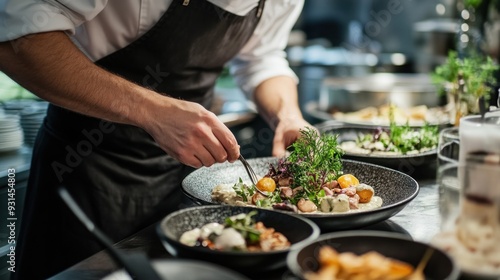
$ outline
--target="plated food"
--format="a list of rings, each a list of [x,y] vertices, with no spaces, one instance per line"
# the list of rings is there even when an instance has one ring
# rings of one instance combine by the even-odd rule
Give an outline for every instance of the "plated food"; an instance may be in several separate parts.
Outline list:
[[[319,262],[319,269],[314,272],[310,271],[305,273],[305,280],[329,280],[333,279],[342,280],[400,280],[404,279],[413,280],[424,280],[425,278],[421,270],[415,270],[415,267],[406,262],[386,257],[375,251],[370,251],[360,255],[350,252],[344,252],[340,253],[330,246],[326,245],[319,248],[318,260]]]
[[[224,205],[206,205],[187,208],[175,211],[162,219],[157,228],[157,232],[166,250],[172,255],[176,257],[202,260],[222,265],[240,272],[255,272],[256,267],[261,271],[266,271],[285,266],[287,253],[305,242],[316,239],[319,235],[320,230],[313,222],[298,215],[292,215],[283,212],[264,209]],[[210,241],[203,246],[202,242],[213,238],[201,235],[197,238],[187,237],[185,233],[197,228],[202,229],[207,223],[210,232],[220,224],[227,228],[226,223],[232,224],[232,229],[241,230],[248,235],[242,239],[260,239],[257,243],[251,242],[243,244],[232,230],[226,231],[227,236],[218,241]],[[252,224],[259,230],[254,232]],[[261,228],[260,222],[266,229]],[[214,245],[213,249],[207,248]],[[218,243],[218,245],[210,244],[211,243]]]
[[[257,214],[256,210],[249,213],[243,213],[231,216],[226,218],[223,223],[214,222],[208,223],[202,226],[187,231],[182,234],[179,241],[188,246],[199,246],[214,250],[229,251],[268,251],[289,249],[290,243],[286,237],[281,233],[270,227],[266,227],[263,222],[256,222],[253,217]]]
[[[487,277],[497,278],[500,277],[500,244],[498,241],[500,238],[500,227],[498,224],[498,208],[490,204],[484,203],[477,200],[463,199],[461,215],[466,215],[469,217],[458,218],[456,222],[455,228],[440,232],[431,241],[434,245],[442,249],[451,255],[457,262],[463,272],[469,275],[482,278]]]
[[[301,131],[302,135],[292,146],[292,152],[288,157],[280,159],[276,165],[270,162],[267,172],[256,185],[245,182],[241,178],[232,185],[224,184],[219,184],[212,189],[212,199],[217,202],[225,204],[254,206],[264,208],[269,208],[304,213],[332,214],[362,211],[380,208],[383,203],[382,198],[376,195],[374,187],[361,181],[353,174],[344,174],[341,159],[343,152],[338,145],[336,135],[320,134],[314,129],[310,128]],[[256,188],[267,193],[267,195],[263,195],[255,190]]]
[[[421,176],[426,176],[428,172],[435,168],[437,153],[437,148],[427,148],[433,145],[431,144],[426,147],[419,146],[420,148],[409,150],[412,146],[416,148],[416,145],[403,140],[403,147],[407,153],[391,151],[390,147],[394,145],[388,145],[389,149],[387,149],[384,143],[380,143],[376,144],[377,140],[373,135],[378,135],[380,131],[386,131],[390,127],[380,128],[369,126],[351,125],[340,123],[336,121],[326,121],[315,126],[321,133],[338,135],[338,142],[345,152],[342,158],[380,165],[410,174],[415,174],[414,171],[421,172]],[[374,141],[365,141],[369,143],[361,143],[358,139],[365,137],[373,137]],[[405,127],[409,131],[418,131],[423,127]],[[359,145],[369,145],[366,149],[357,146]],[[372,145],[379,145],[379,148],[369,147]],[[429,128],[435,128],[435,126],[429,126]],[[429,143],[435,140],[430,139]],[[435,135],[438,139],[439,134]],[[419,143],[418,140],[413,143]],[[421,136],[417,136],[416,139]]]
[[[427,124],[420,128],[411,128],[408,124],[400,125],[392,122],[388,128],[384,128],[380,127],[373,129],[371,133],[358,133],[356,139],[344,141],[340,142],[340,147],[347,153],[367,155],[399,156],[404,155],[414,155],[430,151],[436,149],[438,142],[438,135],[439,137],[438,127]]]
[[[438,107],[430,108],[425,105],[412,106],[407,108],[399,107],[395,107],[389,104],[385,104],[378,107],[367,107],[357,111],[347,112],[336,111],[333,107],[329,112],[334,119],[348,123],[380,125],[388,126],[393,120],[396,124],[403,125],[408,124],[412,126],[423,126],[430,123],[433,124],[441,124],[449,121],[449,115],[444,107]]]
[[[323,121],[328,121],[333,120],[352,125],[360,125],[376,127],[379,126],[390,126],[390,121],[388,111],[389,105],[385,104],[378,107],[370,106],[354,111],[341,111],[333,107],[326,109],[322,109],[320,105],[315,101],[311,101],[305,105],[305,110],[308,114],[317,119]],[[408,123],[411,127],[420,127],[429,124],[443,126],[450,124],[449,111],[446,107],[430,107],[423,105],[408,107],[397,107],[395,115],[397,124],[404,124]]]
[[[500,218],[499,211],[500,194],[498,190],[498,184],[500,165],[500,153],[496,153],[484,151],[466,153],[465,166],[460,165],[452,167],[451,170],[458,170],[457,177],[451,177],[460,182],[460,191],[455,190],[459,195],[459,206],[455,215],[446,218],[441,232],[434,236],[432,243],[450,254],[457,262],[463,273],[472,278],[483,278],[500,279]]]
[[[323,234],[317,239],[302,245],[298,250],[291,251],[287,258],[288,268],[297,276],[302,279],[313,280],[322,279],[360,279],[366,280],[373,279],[414,279],[405,277],[412,275],[416,279],[458,279],[460,272],[458,268],[451,258],[441,250],[429,244],[412,240],[410,236],[397,233],[378,231],[357,230]],[[335,274],[341,277],[335,278]]]
[[[361,182],[373,187],[376,196],[380,197],[383,202],[381,207],[369,210],[340,213],[298,213],[286,211],[308,219],[316,224],[323,232],[353,229],[363,227],[383,221],[403,210],[419,193],[419,184],[411,177],[403,172],[377,165],[343,158],[341,161],[344,174],[353,174]],[[244,165],[238,162],[234,163],[226,162],[198,169],[186,176],[182,182],[182,192],[195,203],[201,205],[220,205],[221,203],[213,199],[213,190],[216,185],[227,185],[231,188],[242,178],[248,178]],[[247,158],[247,162],[251,165],[258,177],[262,177],[269,172],[270,164],[278,165],[280,158],[272,157]],[[249,207],[245,208],[264,210],[264,208]],[[273,209],[268,211],[282,211]]]

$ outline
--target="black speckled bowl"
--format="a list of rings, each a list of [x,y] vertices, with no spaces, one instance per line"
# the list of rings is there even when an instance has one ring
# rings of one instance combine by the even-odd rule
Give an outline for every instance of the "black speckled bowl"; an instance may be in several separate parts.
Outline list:
[[[160,222],[157,228],[157,232],[167,251],[171,254],[176,257],[197,259],[219,264],[232,269],[245,273],[250,273],[256,270],[261,272],[275,269],[286,266],[286,256],[290,250],[306,242],[314,240],[319,236],[320,232],[319,228],[309,220],[296,215],[270,210],[247,207],[243,207],[223,205],[212,205],[208,206],[198,206],[179,210],[168,215]],[[208,223],[215,222],[222,223],[225,218],[242,213],[247,213],[253,210],[258,210],[257,214],[254,216],[255,220],[263,222],[266,227],[271,227],[285,235],[292,245],[288,250],[280,250],[268,252],[227,252],[211,250],[206,248],[187,246],[179,242],[179,238],[184,232],[204,225]]]
[[[323,232],[361,228],[387,219],[401,211],[410,201],[416,197],[419,191],[419,185],[413,178],[401,172],[381,166],[350,160],[343,160],[343,173],[350,173],[357,177],[360,182],[370,185],[374,188],[375,194],[383,199],[383,204],[381,208],[366,211],[340,214],[296,214],[310,219],[318,225]],[[219,184],[235,184],[239,179],[248,180],[248,176],[243,166],[239,161],[234,163],[224,163],[198,169],[187,176],[182,183],[183,192],[197,204],[217,204],[211,197],[211,193],[214,187]],[[248,161],[260,178],[266,174],[270,163],[276,164],[279,159],[271,157],[248,159]]]
[[[448,279],[446,280],[458,279],[460,272],[454,261],[445,253],[439,249],[430,245],[409,239],[407,236],[401,234],[376,231],[347,231],[343,232],[324,234],[317,239],[304,244],[301,247],[290,252],[287,258],[287,266],[294,274],[300,277],[304,277],[304,273],[310,271],[317,271],[319,267],[318,258],[319,249],[323,246],[330,246],[339,252],[351,252],[358,255],[366,253],[370,251],[375,251],[387,257],[406,262],[416,267],[421,260],[428,248],[432,248],[433,252],[424,270],[426,279]]]
[[[401,155],[360,154],[358,154],[346,151],[343,158],[381,165],[401,171],[411,171],[423,166],[436,165],[437,163],[437,148],[417,154]],[[347,125],[336,122],[326,122],[316,125],[316,126],[321,133],[338,135],[338,142],[341,143],[347,141],[355,141],[360,134],[369,134],[374,132],[378,128],[373,126]]]

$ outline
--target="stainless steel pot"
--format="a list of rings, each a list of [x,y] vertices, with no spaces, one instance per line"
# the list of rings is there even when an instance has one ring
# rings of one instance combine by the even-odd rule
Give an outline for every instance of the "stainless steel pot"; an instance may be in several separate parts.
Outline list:
[[[420,105],[426,105],[429,107],[435,107],[441,105],[441,99],[437,91],[437,87],[432,82],[431,77],[427,74],[404,74],[382,73],[377,73],[359,77],[333,77],[327,78],[323,81],[319,96],[319,109],[323,111],[331,111],[350,112],[357,111],[370,106],[376,107],[389,104],[393,104],[401,108],[407,108]]]

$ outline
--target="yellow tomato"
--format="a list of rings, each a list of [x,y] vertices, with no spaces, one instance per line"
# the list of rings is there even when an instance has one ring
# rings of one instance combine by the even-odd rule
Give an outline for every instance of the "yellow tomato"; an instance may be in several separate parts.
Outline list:
[[[269,177],[264,177],[258,181],[256,186],[259,190],[263,191],[272,192],[276,189],[276,185],[275,180]]]
[[[341,187],[342,188],[347,188],[351,186],[355,186],[359,184],[359,180],[354,176],[351,174],[344,174],[337,179],[337,181]]]

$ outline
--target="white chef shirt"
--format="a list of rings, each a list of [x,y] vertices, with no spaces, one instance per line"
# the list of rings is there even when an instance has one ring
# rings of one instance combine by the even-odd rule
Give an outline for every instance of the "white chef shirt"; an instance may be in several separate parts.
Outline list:
[[[168,8],[172,0],[0,0],[0,41],[6,41],[35,33],[51,31],[65,31],[84,54],[93,62],[113,52],[126,46],[138,38],[153,26]],[[231,71],[238,85],[247,93],[251,94],[255,88],[263,81],[269,78],[282,75],[289,76],[298,81],[297,77],[289,67],[284,49],[287,43],[289,33],[300,14],[305,0],[267,0],[262,17],[253,35],[249,41],[231,63]],[[229,12],[242,16],[257,6],[259,0],[207,0]]]

